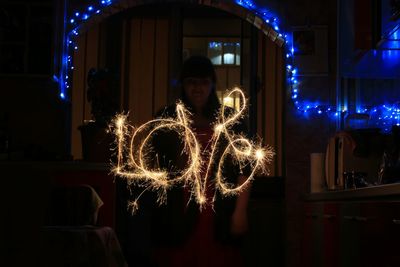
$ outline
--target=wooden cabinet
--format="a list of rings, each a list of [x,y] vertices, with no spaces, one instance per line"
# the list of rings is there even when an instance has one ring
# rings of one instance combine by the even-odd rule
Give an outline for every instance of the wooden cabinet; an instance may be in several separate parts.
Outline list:
[[[362,199],[332,200],[306,201],[304,205],[304,224],[302,258],[301,266],[358,267],[383,267],[400,266],[400,255],[397,244],[400,240],[400,196],[398,200],[394,198],[388,199]]]
[[[339,209],[337,205],[333,203],[327,203],[323,205],[323,212],[322,221],[323,235],[322,240],[325,245],[322,246],[323,252],[323,264],[320,266],[331,267],[338,266],[339,244],[339,240],[340,228],[338,223],[339,217]]]
[[[363,253],[361,256],[361,266],[380,266],[385,267],[400,266],[400,254],[398,250],[398,243],[400,240],[400,226],[398,218],[400,217],[400,202],[372,202],[368,203],[360,203],[360,211],[363,216],[362,217],[365,221],[361,230],[361,249]]]
[[[320,250],[322,242],[322,224],[320,220],[322,212],[323,203],[306,203],[305,208],[305,217],[304,224],[302,258],[302,266],[321,266],[321,252]]]
[[[338,266],[354,266],[352,267],[359,266],[360,244],[360,227],[363,221],[360,215],[359,208],[359,204],[351,202],[347,203],[337,203],[336,204],[340,210],[339,216],[337,220],[340,234],[339,235],[339,245]]]

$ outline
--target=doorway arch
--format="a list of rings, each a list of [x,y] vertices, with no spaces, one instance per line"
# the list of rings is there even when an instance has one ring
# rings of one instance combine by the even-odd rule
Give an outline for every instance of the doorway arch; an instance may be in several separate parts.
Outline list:
[[[103,20],[111,16],[129,9],[145,5],[152,5],[162,3],[171,3],[193,4],[210,7],[224,11],[247,21],[260,30],[279,46],[282,46],[285,42],[285,36],[278,32],[279,28],[276,22],[277,20],[276,15],[263,9],[263,11],[259,11],[258,9],[252,1],[234,0],[225,0],[221,1],[205,0],[194,1],[188,0],[174,0],[170,1],[154,0],[126,0],[114,1],[114,3],[110,0],[101,1],[102,6],[94,7],[90,5],[84,9],[83,7],[84,12],[73,12],[67,20],[70,24],[66,33],[71,36],[79,34],[83,31],[85,31],[93,25],[99,23]]]
[[[72,118],[71,137],[72,153],[76,159],[82,157],[80,134],[76,128],[90,118],[90,108],[85,96],[87,75],[88,70],[92,67],[106,67],[103,50],[107,49],[102,44],[105,32],[111,32],[121,30],[121,54],[114,57],[120,58],[120,105],[122,109],[134,110],[131,114],[135,119],[135,114],[140,114],[137,119],[132,120],[134,124],[140,124],[152,117],[157,109],[168,102],[168,96],[161,96],[160,92],[167,92],[172,78],[176,75],[180,65],[170,61],[171,53],[175,53],[175,57],[179,57],[180,51],[174,51],[171,46],[169,34],[174,28],[170,21],[163,19],[149,19],[135,16],[131,19],[123,19],[122,28],[116,27],[112,29],[113,18],[128,16],[129,11],[138,8],[155,6],[165,1],[153,0],[144,2],[127,0],[106,6],[98,15],[83,19],[84,14],[80,14],[84,22],[78,26],[78,21],[74,21],[73,27],[68,36],[75,39],[70,45],[69,49],[77,47],[70,56],[74,64],[72,70],[66,74],[71,90]],[[254,132],[263,139],[265,143],[275,148],[277,155],[271,168],[271,176],[283,176],[283,139],[285,87],[284,40],[276,30],[255,14],[232,1],[166,1],[171,5],[178,4],[183,5],[190,4],[194,6],[213,8],[237,17],[257,30],[254,34],[252,44],[252,74],[249,91],[252,98],[253,116],[255,127]],[[152,73],[152,77],[144,78],[143,73]],[[167,70],[163,70],[163,66],[173,66]],[[142,103],[153,103],[151,108]],[[141,107],[135,111],[132,107]],[[107,31],[107,27],[112,28]]]

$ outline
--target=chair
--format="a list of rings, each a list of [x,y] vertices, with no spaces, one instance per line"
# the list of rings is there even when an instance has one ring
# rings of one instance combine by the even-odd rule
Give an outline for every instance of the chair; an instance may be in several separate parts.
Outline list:
[[[92,187],[87,185],[79,185],[81,186],[60,187],[53,190],[51,195],[48,209],[48,213],[46,217],[47,225],[42,228],[41,235],[41,248],[40,265],[45,267],[49,266],[88,267],[123,267],[127,266],[114,230],[110,227],[96,226],[98,212],[103,203],[100,198]]]
[[[97,225],[97,218],[99,210],[103,204],[103,202],[94,189],[88,185],[77,185],[73,186],[66,186],[54,188],[51,193],[47,216],[47,225],[59,225],[72,226],[93,225]]]

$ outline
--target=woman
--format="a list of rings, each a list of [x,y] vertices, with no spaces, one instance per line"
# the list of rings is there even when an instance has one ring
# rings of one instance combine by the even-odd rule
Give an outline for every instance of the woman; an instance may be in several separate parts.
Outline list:
[[[152,220],[155,222],[153,234],[157,249],[155,258],[159,266],[199,266],[203,267],[222,266],[241,266],[241,260],[238,242],[247,230],[247,206],[249,195],[248,189],[235,198],[231,197],[222,197],[219,192],[215,192],[214,177],[215,172],[211,171],[207,181],[206,199],[210,200],[216,195],[213,208],[209,203],[200,211],[198,204],[190,196],[190,191],[185,188],[174,188],[168,192],[167,204],[158,208]],[[185,106],[192,114],[192,123],[191,127],[201,145],[203,161],[207,164],[213,128],[217,115],[221,107],[216,92],[216,75],[213,65],[207,57],[196,56],[190,58],[184,62],[180,77],[181,87],[181,99]],[[182,170],[187,162],[182,155],[183,145],[176,133],[160,133],[154,140],[154,150],[156,151],[158,160],[157,165],[167,169]],[[227,160],[224,166],[224,175],[230,183],[241,184],[246,178],[242,170],[231,161]],[[159,116],[166,117],[176,117],[175,106],[169,106]],[[237,133],[246,132],[243,122],[235,125],[233,130]],[[226,140],[221,141],[222,146],[226,146]],[[218,162],[219,152],[216,157],[214,162]],[[201,176],[205,176],[205,171],[201,171]]]

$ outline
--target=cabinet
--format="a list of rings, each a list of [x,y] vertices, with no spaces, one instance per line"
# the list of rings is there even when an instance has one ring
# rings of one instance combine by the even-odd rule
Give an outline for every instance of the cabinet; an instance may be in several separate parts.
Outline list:
[[[393,266],[400,266],[400,254],[398,250],[398,243],[400,240],[400,226],[399,222],[400,214],[400,202],[382,202],[360,203],[360,212],[364,221],[362,226],[361,239],[361,249],[363,253],[361,260],[361,266],[382,266],[386,267]]]
[[[302,261],[301,266],[359,267],[383,267],[400,266],[400,255],[397,244],[400,240],[400,193],[399,196],[383,197],[369,197],[337,199],[330,197],[327,199],[322,198],[312,201],[308,200],[304,202],[304,215]]]
[[[38,0],[36,1],[2,1],[0,8],[1,25],[0,26],[0,74],[21,74],[44,75],[50,75],[52,64],[53,17],[52,13],[53,9],[52,1],[46,0]]]

